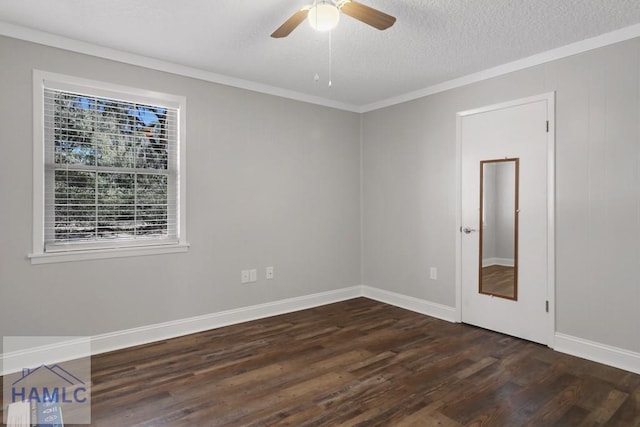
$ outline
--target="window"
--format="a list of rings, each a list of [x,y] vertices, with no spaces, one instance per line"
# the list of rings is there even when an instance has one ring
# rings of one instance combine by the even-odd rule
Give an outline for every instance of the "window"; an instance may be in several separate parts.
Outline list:
[[[45,262],[181,251],[186,250],[186,235],[184,209],[184,98],[95,82],[34,70],[34,249],[31,262]]]

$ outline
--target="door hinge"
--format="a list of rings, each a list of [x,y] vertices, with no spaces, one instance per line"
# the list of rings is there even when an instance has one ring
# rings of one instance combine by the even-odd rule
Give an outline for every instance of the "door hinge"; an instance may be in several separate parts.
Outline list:
[[[546,121],[546,131],[548,134],[549,130],[549,121]]]
[[[545,303],[545,307],[547,314],[549,311],[549,303],[548,299]]]

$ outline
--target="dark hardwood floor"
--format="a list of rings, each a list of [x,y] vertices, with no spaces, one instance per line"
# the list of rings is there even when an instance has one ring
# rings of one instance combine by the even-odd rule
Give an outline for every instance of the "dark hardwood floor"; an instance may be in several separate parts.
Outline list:
[[[363,298],[352,300],[92,357],[92,419],[95,426],[342,426],[461,426],[599,426],[640,426],[640,376],[624,371],[555,352],[543,346],[466,325],[449,323]]]
[[[482,268],[482,291],[485,293],[504,296],[508,298],[514,298],[515,294],[514,277],[514,267],[503,266],[499,265],[492,265]]]

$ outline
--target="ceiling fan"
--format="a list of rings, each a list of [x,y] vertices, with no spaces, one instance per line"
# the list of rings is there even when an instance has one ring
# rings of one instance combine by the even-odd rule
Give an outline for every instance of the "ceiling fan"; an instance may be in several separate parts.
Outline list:
[[[384,30],[392,26],[395,22],[396,18],[385,13],[352,0],[324,0],[320,1],[316,1],[311,5],[306,6],[296,12],[270,35],[274,38],[282,38],[287,36],[303,21],[307,19],[312,27],[319,31],[327,31],[333,29],[337,24],[339,20],[340,12],[371,26],[379,30]]]

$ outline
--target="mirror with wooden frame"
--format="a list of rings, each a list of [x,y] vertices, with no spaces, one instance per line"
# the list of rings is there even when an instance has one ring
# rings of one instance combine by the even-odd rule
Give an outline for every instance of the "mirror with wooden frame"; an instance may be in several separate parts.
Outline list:
[[[480,162],[480,197],[479,272],[479,293],[517,301],[518,293],[518,250],[519,158],[506,158],[494,160],[484,160]]]

